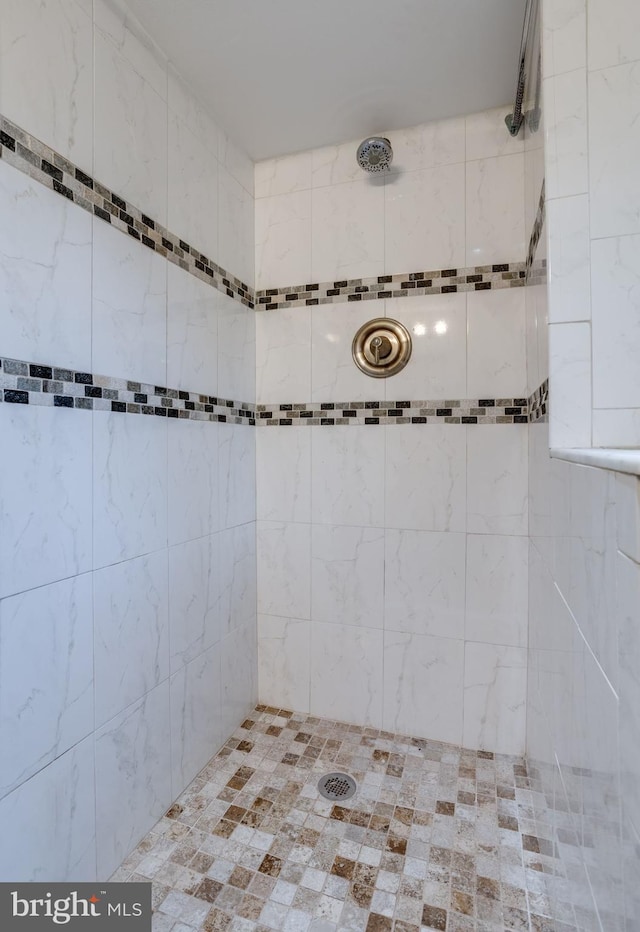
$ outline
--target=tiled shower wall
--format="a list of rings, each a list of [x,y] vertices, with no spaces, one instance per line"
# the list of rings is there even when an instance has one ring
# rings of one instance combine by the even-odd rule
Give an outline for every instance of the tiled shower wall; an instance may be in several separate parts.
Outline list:
[[[550,265],[549,294],[549,333],[554,402],[550,427],[552,447],[636,447],[640,445],[640,382],[637,362],[640,351],[640,176],[637,169],[640,152],[640,10],[636,0],[544,0],[542,11],[544,44],[543,65],[547,133],[546,154]]]
[[[524,144],[507,136],[503,109],[390,134],[395,156],[392,172],[382,179],[363,173],[354,160],[358,141],[256,165],[256,287],[311,293],[306,303],[257,312],[257,400],[271,416],[257,422],[259,677],[261,701],[300,711],[508,753],[524,750],[527,623],[527,424],[462,422],[458,416],[431,423],[365,423],[362,415],[379,415],[378,405],[403,412],[400,403],[453,415],[461,401],[470,410],[490,399],[509,406],[526,394],[524,288],[515,286],[486,290],[458,270],[525,261]],[[351,341],[360,324],[384,314],[400,320],[413,333],[413,356],[405,371],[378,381],[361,374],[351,359]],[[437,281],[432,270],[447,270],[449,293],[371,299],[357,294],[358,279],[399,274]],[[276,426],[289,407],[304,403],[322,412],[328,421]],[[312,284],[352,281],[353,295],[316,303]],[[334,423],[336,409],[350,409],[360,422]]]
[[[638,891],[640,879],[640,722],[637,715],[640,707],[640,491],[637,477],[549,458],[549,424],[542,420],[530,426],[529,451],[529,653],[527,719],[527,755],[534,788],[541,790],[538,833],[555,843],[562,867],[560,875],[546,877],[555,920],[598,932],[635,932],[640,928]],[[550,422],[579,428],[582,414],[591,418],[574,381],[569,358],[554,357],[553,346],[561,337],[567,348],[579,350],[578,328],[590,328],[583,318],[589,307],[589,281],[599,280],[598,243],[589,263],[587,194],[579,193],[556,200],[558,179],[547,176],[547,189],[554,199],[547,205],[547,229],[539,242],[537,258],[542,259],[549,244],[549,316],[546,288],[536,285],[525,289],[527,320],[527,366],[530,390],[545,377],[548,353],[547,315],[552,321]],[[543,38],[544,72],[549,75],[567,53],[573,53],[577,71],[547,78],[546,107],[550,85],[581,87],[584,80],[585,3],[545,3],[546,22]],[[620,51],[633,36],[629,17],[635,16],[635,5],[606,4],[589,2],[594,41],[611,46],[613,28],[621,28]],[[525,187],[539,184],[543,127],[537,134],[525,134]],[[617,288],[607,298],[606,313],[612,329],[624,328],[632,351],[633,339]],[[560,151],[581,122],[571,117],[547,132],[547,138]],[[594,316],[594,371],[604,360]],[[581,176],[572,169],[562,173],[565,183],[576,183]],[[547,125],[559,115],[546,109],[544,116]],[[620,358],[619,378],[625,380],[625,357]]]
[[[257,698],[255,587],[255,429],[210,419],[204,404],[191,403],[192,420],[162,408],[182,391],[254,404],[255,312],[165,258],[126,228],[129,203],[251,285],[253,272],[253,165],[210,120],[150,42],[108,2],[84,0],[4,1],[0,9],[0,113],[80,168],[82,174],[115,193],[110,207],[126,224],[116,230],[104,210],[96,215],[26,175],[30,152],[22,153],[23,171],[7,163],[21,151],[18,142],[4,136],[0,169],[0,350],[3,378],[9,375],[6,357],[38,364],[5,399],[32,402],[0,405],[0,436],[5,454],[0,482],[0,717],[3,735],[0,759],[1,879],[106,879],[238,724]],[[149,401],[142,383],[150,383],[158,406],[144,417],[140,405],[108,400],[112,378],[129,381],[130,401]],[[58,376],[52,381],[47,366],[76,371]],[[72,387],[83,397],[63,397]]]

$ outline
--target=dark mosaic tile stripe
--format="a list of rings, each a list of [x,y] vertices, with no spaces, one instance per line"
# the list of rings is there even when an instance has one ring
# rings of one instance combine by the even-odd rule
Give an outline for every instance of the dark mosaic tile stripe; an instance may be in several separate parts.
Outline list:
[[[267,289],[256,292],[256,310],[274,310],[282,307],[311,306],[334,303],[357,302],[396,297],[405,297],[522,287],[525,281],[526,264],[513,262],[472,267],[403,273],[368,278],[316,283]]]
[[[5,118],[0,115],[0,158],[50,189],[67,198],[105,222],[130,235],[147,247],[251,309],[256,302],[253,289],[208,258],[194,247],[166,229],[155,220],[104,186],[44,144]]]
[[[239,424],[255,426],[255,405],[187,391],[126,380],[6,358],[0,358],[0,402],[38,405],[174,418]]]
[[[528,400],[529,412],[529,419],[530,423],[534,423],[542,421],[548,421],[549,395],[549,381],[547,378],[536,391],[534,391]]]
[[[547,262],[545,258],[541,263],[536,263],[536,254],[544,226],[545,218],[545,184],[543,179],[538,202],[538,208],[529,240],[529,247],[527,251],[527,259],[525,271],[525,276],[527,284],[538,284],[540,277],[540,269],[544,269],[546,282],[546,276]],[[538,279],[538,281],[532,282],[528,281],[533,277]]]
[[[406,272],[369,278],[284,286],[256,292],[198,250],[57,153],[10,121],[0,115],[0,158],[100,219],[136,239],[143,245],[247,307],[259,310],[273,310],[280,307],[313,306],[331,303],[352,302],[390,298],[520,287],[526,282],[527,263],[498,263],[476,267]]]
[[[383,426],[409,424],[419,425],[442,424],[525,424],[529,422],[529,400],[523,396],[519,398],[416,400],[382,401],[367,401],[330,403],[258,404],[256,408],[256,422],[258,426],[289,426],[378,425]]]

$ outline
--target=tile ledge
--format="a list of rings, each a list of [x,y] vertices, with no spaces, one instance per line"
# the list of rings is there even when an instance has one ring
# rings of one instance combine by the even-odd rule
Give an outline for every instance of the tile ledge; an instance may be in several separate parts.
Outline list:
[[[625,449],[605,448],[578,448],[572,449],[550,448],[550,456],[555,459],[559,459],[578,464],[601,468],[640,476],[640,449],[636,448]]]

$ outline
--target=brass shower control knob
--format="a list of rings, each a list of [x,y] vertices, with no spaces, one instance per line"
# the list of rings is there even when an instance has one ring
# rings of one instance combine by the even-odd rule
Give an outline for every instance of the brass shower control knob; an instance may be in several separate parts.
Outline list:
[[[352,344],[353,359],[362,372],[374,378],[386,378],[402,370],[410,359],[412,346],[410,334],[401,323],[389,318],[376,318],[366,323],[357,331]]]

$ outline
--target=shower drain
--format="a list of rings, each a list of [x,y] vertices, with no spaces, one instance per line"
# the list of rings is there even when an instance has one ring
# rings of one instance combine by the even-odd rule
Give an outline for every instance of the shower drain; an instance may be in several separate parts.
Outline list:
[[[348,774],[341,772],[332,772],[321,777],[318,783],[318,789],[322,797],[329,800],[345,800],[350,798],[355,794],[357,787],[355,780]]]

